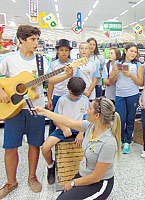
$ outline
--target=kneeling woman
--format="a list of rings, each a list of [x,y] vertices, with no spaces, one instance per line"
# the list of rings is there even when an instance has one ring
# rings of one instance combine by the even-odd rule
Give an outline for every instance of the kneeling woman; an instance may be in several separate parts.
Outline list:
[[[83,141],[82,146],[84,152],[84,156],[81,162],[80,161],[79,171],[73,179],[73,180],[68,182],[63,188],[63,191],[57,199],[58,200],[74,200],[88,199],[92,200],[96,199],[105,200],[109,195],[113,187],[114,177],[113,162],[118,149],[118,160],[120,154],[121,132],[121,124],[119,114],[115,111],[114,104],[108,99],[104,98],[100,98],[94,100],[88,110],[87,120],[79,121],[73,120],[65,116],[60,115],[39,107],[34,108],[38,115],[43,115],[63,125],[79,131],[85,132],[85,137]]]

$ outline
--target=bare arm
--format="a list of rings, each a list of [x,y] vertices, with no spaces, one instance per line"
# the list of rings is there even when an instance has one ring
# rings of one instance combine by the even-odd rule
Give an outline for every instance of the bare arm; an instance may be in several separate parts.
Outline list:
[[[71,119],[70,118],[63,115],[58,114],[53,112],[37,106],[36,105],[33,109],[32,107],[32,110],[36,110],[37,114],[39,115],[43,115],[51,119],[57,123],[59,123],[65,126],[76,130],[79,131],[83,132],[83,130],[81,126],[82,121],[79,121]],[[30,110],[31,114],[33,113]]]
[[[140,65],[137,71],[137,77],[129,71],[122,71],[122,72],[125,76],[129,77],[139,86],[143,86],[144,82],[143,84],[144,80],[143,73],[143,69],[142,65]]]
[[[54,76],[48,79],[48,80],[51,84],[55,84],[61,82],[66,79],[71,77],[73,74],[73,69],[71,65],[71,64],[67,66],[66,65],[65,70],[66,74],[61,76]]]
[[[119,69],[114,66],[116,65],[113,65],[112,72],[109,78],[109,80],[111,84],[111,85],[115,85],[116,81],[117,81],[118,73],[120,73],[120,70],[117,70]]]
[[[145,106],[142,102],[143,95],[144,91],[144,88],[141,95],[141,96],[139,100],[139,104],[141,108],[141,109],[145,109]]]
[[[0,103],[9,103],[10,101],[10,99],[7,93],[0,87]]]
[[[71,129],[54,121],[53,122],[57,127],[63,131],[63,135],[66,137],[70,137],[72,134]]]
[[[89,98],[89,96],[90,96],[92,91],[95,87],[97,83],[97,78],[93,78],[92,81],[92,83],[89,88],[88,91],[84,91],[83,94]]]
[[[87,175],[77,179],[74,179],[75,186],[78,186],[89,185],[100,181],[104,175],[110,164],[111,163],[106,163],[100,162],[98,161],[94,170],[92,174]],[[72,188],[70,184],[71,182],[71,181],[67,183],[63,188],[64,192],[65,192],[70,189]]]
[[[116,84],[111,84],[109,80],[110,79],[104,78],[103,81],[105,85],[114,85]]]
[[[53,91],[54,85],[50,83],[48,83],[48,98],[47,107],[50,111],[51,110],[53,109],[52,100],[51,101]]]

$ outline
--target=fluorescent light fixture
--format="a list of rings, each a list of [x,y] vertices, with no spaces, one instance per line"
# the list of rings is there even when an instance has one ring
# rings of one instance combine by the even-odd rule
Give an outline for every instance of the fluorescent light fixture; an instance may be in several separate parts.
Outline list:
[[[96,0],[94,4],[93,3],[93,8],[94,8],[98,5],[99,1],[100,0]]]
[[[58,19],[58,24],[60,24],[60,19]]]
[[[30,18],[29,14],[27,13],[24,14],[29,18]]]
[[[16,3],[16,0],[10,0],[15,3]]]
[[[136,38],[126,32],[124,33],[131,37],[135,39]]]
[[[82,25],[83,27],[85,23],[85,22],[83,20]]]
[[[138,21],[142,21],[145,20],[145,18],[143,18]]]
[[[58,6],[59,5],[55,4],[55,9],[57,13],[58,11]]]
[[[13,22],[9,21],[10,24],[7,26],[15,26],[17,25]]]
[[[132,8],[136,7],[138,5],[144,1],[145,0],[139,0],[138,2],[132,5]]]
[[[120,16],[126,13],[127,11],[128,13],[128,9],[124,10],[121,14],[120,12]]]
[[[129,25],[132,25],[138,22],[132,22],[134,23],[130,23]]]
[[[123,27],[121,28],[127,28],[129,26],[127,25]]]
[[[118,17],[114,17],[114,20],[118,19]]]
[[[84,21],[86,22],[88,19],[88,17],[85,17]]]
[[[92,10],[91,9],[88,13],[88,17],[89,16],[92,14]]]
[[[59,16],[59,13],[56,13],[57,18],[61,18]]]
[[[57,2],[57,0],[54,0],[54,2]]]

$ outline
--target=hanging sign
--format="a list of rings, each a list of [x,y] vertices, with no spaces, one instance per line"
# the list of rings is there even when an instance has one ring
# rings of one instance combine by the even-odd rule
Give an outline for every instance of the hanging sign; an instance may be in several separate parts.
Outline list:
[[[52,13],[48,14],[47,16],[43,17],[43,19],[47,24],[51,30],[55,29],[58,25],[58,23],[56,19]]]
[[[108,22],[103,22],[103,30],[105,34],[108,38],[113,39],[120,37],[120,36],[122,32],[122,22],[114,22],[106,21]]]
[[[82,27],[81,14],[79,11],[77,14],[77,26],[80,30]]]
[[[139,24],[138,24],[133,27],[133,31],[137,34],[138,37],[144,33],[144,31],[143,27]]]
[[[73,24],[71,28],[71,30],[72,30],[77,34],[78,34],[83,31],[83,27],[81,28],[80,29],[77,25],[77,22],[73,23]]]
[[[29,10],[30,22],[33,23],[37,23],[38,21],[38,0],[29,0]]]

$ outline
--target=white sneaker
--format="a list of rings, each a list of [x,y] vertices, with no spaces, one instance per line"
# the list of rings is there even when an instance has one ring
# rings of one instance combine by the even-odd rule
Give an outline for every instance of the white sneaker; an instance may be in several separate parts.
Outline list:
[[[141,156],[143,158],[145,158],[145,151],[142,151]]]

